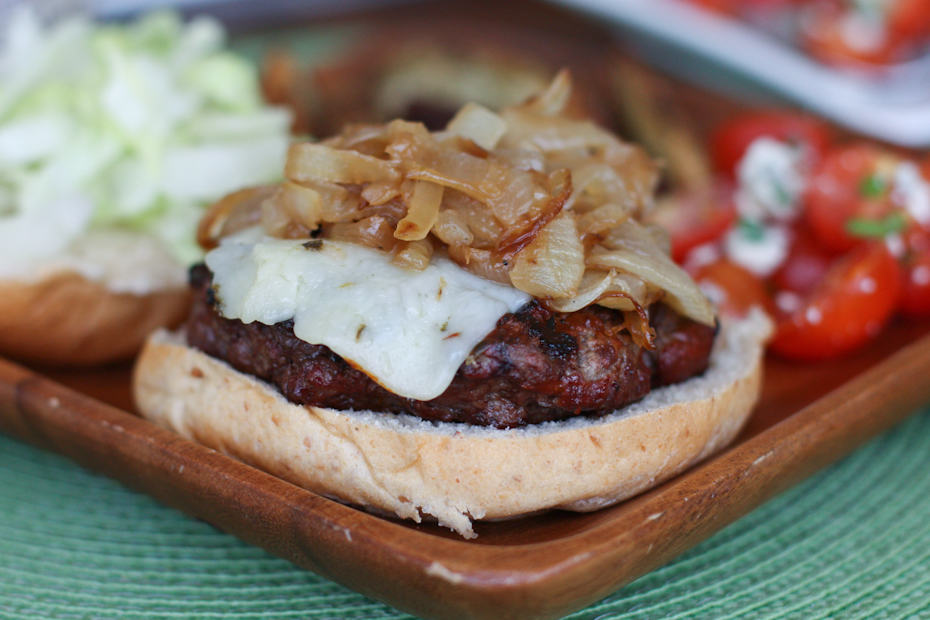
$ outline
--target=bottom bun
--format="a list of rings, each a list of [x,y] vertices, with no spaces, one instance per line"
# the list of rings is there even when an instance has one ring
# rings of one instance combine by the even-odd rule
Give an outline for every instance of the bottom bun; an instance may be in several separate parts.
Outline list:
[[[185,436],[311,490],[356,505],[418,521],[426,515],[467,538],[475,537],[471,520],[513,517],[552,508],[587,511],[610,505],[660,483],[725,446],[739,432],[758,397],[761,385],[761,360],[770,325],[763,312],[755,311],[743,320],[723,325],[706,373],[682,383],[654,390],[645,399],[599,419],[579,418],[512,429],[495,429],[456,423],[431,423],[406,415],[332,410],[289,403],[272,387],[186,345],[181,336],[163,331],[152,334],[139,358],[134,375],[134,392],[139,411],[146,417]]]
[[[148,334],[157,327],[178,325],[186,317],[191,296],[185,285],[146,294],[118,293],[73,271],[60,271],[33,282],[0,280],[0,353],[26,361],[59,365],[90,365],[128,359],[139,350]]]

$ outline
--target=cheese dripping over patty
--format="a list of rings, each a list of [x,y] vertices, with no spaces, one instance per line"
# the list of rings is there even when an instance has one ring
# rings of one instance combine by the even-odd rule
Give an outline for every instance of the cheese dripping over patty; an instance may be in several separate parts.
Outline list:
[[[224,239],[205,259],[212,275],[219,311],[224,317],[248,323],[255,321],[270,325],[293,319],[295,336],[311,344],[324,345],[390,391],[401,396],[421,400],[436,398],[448,387],[461,364],[504,314],[514,312],[531,300],[530,296],[516,289],[471,274],[448,259],[436,256],[423,271],[412,271],[392,264],[389,254],[350,243],[318,239],[279,239],[266,236],[256,227]]]

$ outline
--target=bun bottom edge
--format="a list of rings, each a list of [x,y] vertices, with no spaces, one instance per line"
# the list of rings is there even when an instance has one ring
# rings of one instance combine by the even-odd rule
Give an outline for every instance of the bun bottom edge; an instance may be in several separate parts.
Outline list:
[[[161,426],[315,492],[375,511],[418,521],[427,516],[467,538],[475,537],[471,520],[509,518],[555,508],[585,512],[608,506],[655,486],[719,450],[735,438],[751,412],[761,389],[762,356],[771,325],[760,310],[739,321],[724,324],[704,375],[652,391],[644,400],[599,419],[576,419],[512,429],[491,429],[451,423],[432,423],[404,415],[335,410],[289,403],[276,389],[186,345],[182,336],[159,330],[149,337],[138,359],[133,378],[133,391],[140,414]]]
[[[61,271],[35,281],[0,280],[0,353],[23,361],[60,366],[87,366],[127,360],[139,351],[149,333],[162,326],[176,326],[184,320],[190,306],[190,290],[184,285],[141,294],[115,292],[75,272]]]

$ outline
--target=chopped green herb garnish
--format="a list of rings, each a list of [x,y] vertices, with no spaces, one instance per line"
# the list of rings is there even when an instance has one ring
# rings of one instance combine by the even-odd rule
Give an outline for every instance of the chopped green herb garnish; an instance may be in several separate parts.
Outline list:
[[[794,198],[783,185],[782,183],[775,181],[773,185],[778,203],[784,207],[791,207],[794,202]]]
[[[860,195],[865,198],[879,198],[883,196],[887,188],[887,183],[879,174],[872,174],[862,179],[859,186]]]
[[[761,241],[765,236],[765,229],[762,223],[755,220],[745,218],[741,218],[739,222],[739,228],[742,235],[752,241]]]
[[[866,238],[882,238],[892,234],[898,233],[904,229],[907,223],[906,218],[899,212],[895,212],[880,219],[858,218],[852,218],[846,222],[846,229],[848,233],[854,236]]]

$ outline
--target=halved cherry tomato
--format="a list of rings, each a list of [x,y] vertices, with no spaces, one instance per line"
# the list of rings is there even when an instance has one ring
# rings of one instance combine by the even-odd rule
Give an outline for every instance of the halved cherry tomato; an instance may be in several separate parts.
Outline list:
[[[717,171],[731,178],[736,178],[738,164],[752,142],[761,137],[770,137],[775,139],[805,145],[809,159],[809,165],[813,165],[821,159],[831,140],[831,132],[828,126],[820,121],[800,113],[777,111],[761,111],[737,116],[718,126],[710,137],[710,145],[712,160]]]
[[[856,248],[848,254],[838,259],[831,267],[824,280],[804,301],[798,309],[778,318],[774,340],[770,344],[771,350],[784,357],[802,360],[820,360],[835,357],[854,349],[879,333],[896,308],[901,288],[901,273],[896,260],[882,243],[875,243]]]
[[[905,235],[905,251],[900,260],[902,270],[903,284],[899,308],[902,313],[911,316],[930,316],[930,231],[916,226]]]
[[[720,13],[735,13],[739,3],[734,0],[690,0],[691,3],[707,10]]]
[[[690,0],[691,3],[706,9],[721,13],[738,14],[743,10],[754,5],[762,7],[772,7],[784,4],[788,4],[799,0]]]
[[[880,230],[883,223],[899,209],[890,201],[891,183],[882,160],[893,157],[874,145],[862,143],[837,148],[829,152],[812,175],[805,197],[805,216],[810,229],[820,244],[826,249],[833,252],[843,252],[868,240],[868,236],[853,234],[850,228],[852,221],[871,223]]]
[[[904,269],[903,276],[904,283],[901,297],[900,309],[903,314],[911,316],[919,316],[923,317],[930,316],[930,252],[918,253],[905,259],[902,265]]]
[[[700,267],[695,274],[695,280],[710,299],[714,302],[721,314],[731,316],[743,316],[751,308],[757,305],[773,315],[774,309],[772,301],[765,287],[759,278],[744,268],[726,259],[722,259]]]
[[[824,251],[804,226],[796,226],[793,232],[793,239],[786,259],[772,277],[773,284],[779,290],[785,290],[802,295],[810,294],[825,277],[832,261],[831,255]]]
[[[888,19],[888,27],[893,36],[913,41],[930,34],[930,3],[925,0],[894,0],[889,10]]]
[[[885,24],[879,24],[875,27],[880,29],[875,40],[870,42],[859,36],[851,36],[846,25],[849,9],[840,3],[828,1],[811,2],[801,20],[802,27],[801,34],[803,46],[815,57],[828,64],[859,66],[865,68],[886,65],[899,59],[907,46],[901,38],[892,35]]]
[[[670,237],[672,259],[679,263],[683,262],[691,250],[701,245],[712,242],[720,238],[736,220],[736,211],[731,199],[732,189],[721,187],[712,191],[711,196],[683,195],[676,195],[659,203],[651,214],[650,219],[667,230]]]

